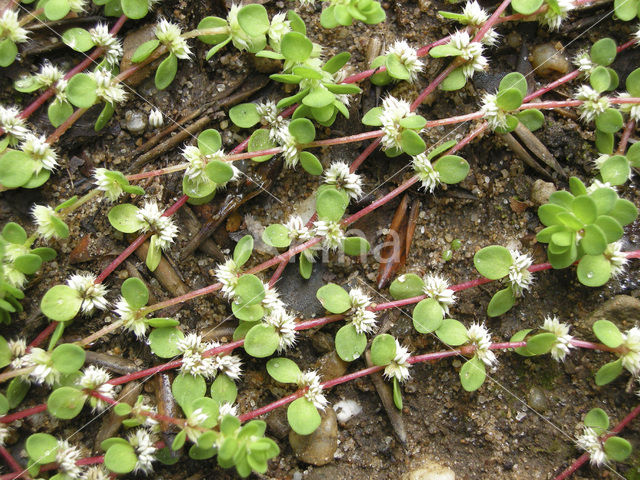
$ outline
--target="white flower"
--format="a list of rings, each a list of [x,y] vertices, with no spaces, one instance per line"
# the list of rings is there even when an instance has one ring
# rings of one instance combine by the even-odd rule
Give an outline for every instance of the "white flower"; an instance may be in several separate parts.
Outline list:
[[[111,72],[102,68],[100,68],[88,74],[93,78],[97,85],[96,92],[97,97],[103,101],[114,105],[122,102],[126,100],[127,94],[121,84],[114,81],[115,77],[112,76]]]
[[[301,373],[298,379],[298,387],[301,389],[306,387],[309,389],[304,393],[305,398],[311,402],[319,410],[324,410],[328,403],[327,399],[323,394],[319,376],[316,371],[309,371]]]
[[[312,238],[312,234],[309,228],[305,224],[301,217],[297,215],[292,215],[284,225],[287,229],[289,238],[293,241],[299,241],[304,242]]]
[[[439,172],[434,169],[431,163],[424,152],[420,154],[412,157],[412,166],[415,172],[422,184],[422,187],[431,192],[441,183]]]
[[[60,220],[59,216],[52,207],[41,205],[34,205],[31,210],[31,214],[37,226],[37,231],[38,235],[47,240],[51,238],[61,238],[56,229],[56,223],[54,223],[54,218]]]
[[[191,51],[186,41],[181,35],[181,30],[178,25],[171,23],[164,19],[161,19],[155,29],[155,34],[158,40],[172,53],[179,59],[190,59]]]
[[[634,120],[639,123],[640,119],[640,105],[631,103],[622,103],[618,104],[618,108],[621,112],[629,115],[630,119]],[[618,98],[630,98],[631,96],[628,92],[623,92],[618,95]]]
[[[636,45],[640,44],[640,26],[638,26],[636,31],[633,33],[633,37],[635,40]]]
[[[376,313],[370,310],[363,308],[357,308],[353,314],[351,315],[350,320],[358,334],[368,334],[373,332],[377,322]]]
[[[409,368],[411,366],[408,362],[410,355],[407,348],[401,345],[396,338],[396,354],[394,358],[385,368],[383,374],[387,379],[396,378],[399,382],[403,382],[410,377]]]
[[[177,348],[183,356],[180,368],[181,373],[186,373],[195,376],[202,376],[206,378],[213,378],[216,373],[213,358],[209,357],[203,357],[203,353],[214,346],[210,343],[203,343],[200,335],[194,333],[190,333],[176,343]]]
[[[573,10],[575,6],[572,0],[557,0],[555,4],[557,11],[549,7],[540,20],[540,21],[548,26],[551,31],[558,30],[563,22],[568,16],[569,11]]]
[[[272,140],[277,140],[277,136],[279,129],[287,122],[279,115],[276,103],[272,100],[266,100],[256,104],[256,110],[260,118],[261,125],[270,126],[269,135]]]
[[[77,447],[70,445],[68,441],[64,440],[58,440],[58,447],[56,457],[56,462],[58,465],[58,470],[69,478],[73,479],[80,478],[82,471],[80,466],[78,466],[76,462],[80,459],[81,453]]]
[[[21,150],[36,161],[35,174],[39,174],[42,168],[53,172],[58,165],[58,157],[56,151],[47,143],[45,135],[39,136],[29,133],[25,135],[23,142],[20,145]]]
[[[325,172],[325,184],[332,185],[339,189],[343,190],[353,199],[359,198],[362,194],[362,181],[360,176],[354,173],[351,173],[348,165],[343,162],[334,162]]]
[[[466,17],[465,21],[462,21],[462,23],[474,26],[478,26],[483,24],[489,19],[489,14],[478,4],[476,0],[471,1],[467,1],[462,11],[462,15]]]
[[[237,416],[238,412],[238,406],[228,402],[224,402],[219,405],[219,409],[218,422],[220,422],[224,417],[228,415]]]
[[[623,273],[624,273],[628,259],[622,250],[622,242],[618,241],[608,245],[604,253],[605,257],[608,259],[611,265],[611,274],[613,277],[617,277]]]
[[[204,412],[202,408],[198,408],[194,410],[187,416],[186,423],[183,428],[187,436],[192,442],[197,443],[199,437],[204,433],[202,429],[203,429],[202,424],[204,424],[209,418],[208,414]]]
[[[218,372],[222,373],[234,380],[239,380],[241,375],[241,360],[239,356],[233,355],[217,355],[212,357],[215,370]]]
[[[529,289],[533,282],[533,274],[528,269],[533,263],[532,258],[527,254],[521,254],[515,250],[510,250],[513,262],[509,269],[508,279],[511,285],[515,297],[519,297],[523,296],[524,290]]]
[[[102,465],[92,466],[85,472],[84,476],[84,480],[107,480],[110,478],[108,474]]]
[[[369,307],[372,303],[370,297],[363,292],[361,288],[355,287],[357,288],[352,288],[349,292],[350,301],[351,301],[352,308],[356,309],[359,308],[364,308]]]
[[[122,296],[116,303],[114,313],[119,316],[123,323],[124,328],[133,332],[137,338],[141,338],[145,336],[147,328],[147,324],[145,318],[139,316],[139,310],[132,307],[129,304]]]
[[[134,472],[142,472],[147,474],[153,471],[152,463],[156,460],[155,456],[156,448],[150,434],[147,430],[141,428],[132,433],[128,437],[128,441],[135,449],[137,460]]]
[[[296,341],[296,324],[295,317],[289,313],[284,309],[275,309],[266,315],[263,321],[264,324],[273,326],[275,329],[279,337],[278,352],[285,351],[294,345]]]
[[[167,249],[174,241],[178,232],[178,228],[170,217],[163,216],[156,202],[152,201],[145,201],[144,206],[137,211],[136,217],[146,225],[142,228],[142,232],[152,231],[157,237],[157,245],[163,250]]]
[[[18,16],[18,12],[9,8],[5,8],[0,20],[0,37],[8,39],[16,43],[22,43],[28,41],[28,31],[20,26],[20,22]]]
[[[98,168],[94,170],[94,181],[97,189],[105,193],[105,197],[112,202],[116,201],[123,192],[122,186],[114,178],[107,175],[110,170],[103,168]]]
[[[144,425],[151,429],[152,432],[156,432],[160,431],[160,426],[158,421],[148,414],[153,414],[157,413],[155,406],[147,405],[144,397],[141,394],[132,408],[132,416],[136,418],[139,423]]]
[[[597,179],[594,179],[591,185],[586,188],[588,194],[592,193],[597,190],[601,188],[608,188],[612,190],[617,191],[617,187],[613,186],[608,182],[603,182]]]
[[[412,83],[417,79],[418,75],[424,68],[424,64],[418,57],[417,50],[409,46],[409,44],[404,40],[399,40],[389,47],[385,53],[385,55],[395,55],[409,72],[409,77],[408,81]]]
[[[68,0],[68,5],[69,3],[70,10],[76,13],[80,13],[84,11],[86,0]]]
[[[576,445],[587,452],[590,457],[590,462],[592,465],[599,466],[606,464],[607,460],[607,457],[602,444],[596,432],[590,427],[585,426],[584,429],[583,434],[577,437],[576,441]]]
[[[54,84],[64,78],[64,73],[57,67],[50,63],[51,62],[46,61],[41,67],[39,73],[35,74],[33,78],[34,78],[37,83],[44,87],[50,88]]]
[[[485,70],[488,65],[487,59],[482,55],[484,46],[479,42],[472,42],[469,33],[464,30],[458,31],[451,35],[449,44],[462,52],[460,57],[467,61],[462,67],[462,71],[466,78],[471,78],[475,72]]]
[[[0,446],[5,446],[7,440],[10,435],[11,431],[5,423],[0,423]]]
[[[640,372],[640,328],[636,327],[633,327],[626,332],[622,334],[622,343],[621,345],[622,349],[625,353],[621,355],[622,366],[628,370],[632,375],[637,376]]]
[[[119,40],[113,35],[109,33],[108,25],[104,24],[98,24],[93,28],[89,29],[89,33],[93,42],[96,46],[101,47],[104,51],[103,55],[106,62],[110,65],[117,65],[123,53],[123,48]]]
[[[319,220],[314,223],[315,231],[315,235],[323,237],[322,243],[324,249],[335,250],[342,247],[342,243],[345,238],[345,235],[340,222]]]
[[[81,307],[82,312],[86,314],[92,313],[94,309],[105,310],[108,308],[109,304],[105,297],[108,291],[106,287],[100,283],[95,283],[97,277],[90,273],[85,274],[73,274],[67,281],[67,285],[78,292],[83,301]]]
[[[606,97],[600,97],[599,93],[588,85],[581,85],[576,92],[576,98],[584,102],[578,107],[581,119],[587,122],[593,121],[597,116],[605,111],[610,105],[609,99]]]
[[[573,62],[577,69],[584,74],[585,78],[589,78],[592,72],[596,67],[596,66],[591,59],[590,55],[587,51],[583,51],[578,53],[573,60]]]
[[[475,346],[475,355],[489,367],[493,366],[497,361],[495,354],[489,348],[492,342],[490,334],[484,324],[473,323],[467,330],[467,337],[471,345]]]
[[[284,162],[286,167],[291,168],[295,168],[299,161],[299,156],[298,145],[296,140],[289,130],[289,122],[284,122],[278,129],[275,134],[275,139],[283,149],[282,155],[284,156]]]
[[[392,96],[387,96],[382,101],[382,111],[378,118],[382,124],[381,128],[384,134],[381,140],[384,150],[391,149],[401,149],[400,141],[403,129],[398,122],[411,114],[410,103],[402,99],[397,99]]]
[[[265,296],[261,303],[267,314],[275,310],[280,310],[285,308],[284,301],[280,300],[278,292],[275,287],[270,287],[268,283],[264,283],[263,286],[264,286]]]
[[[280,51],[280,43],[283,36],[291,31],[290,21],[286,19],[286,13],[283,12],[273,15],[270,25],[268,33],[270,44],[275,51]]]
[[[563,361],[571,348],[574,348],[570,341],[574,338],[569,333],[570,326],[564,323],[561,323],[556,316],[550,317],[545,317],[542,329],[554,334],[557,338],[550,351],[552,358],[557,361]]]
[[[251,37],[243,30],[238,21],[237,16],[242,6],[233,3],[228,13],[227,20],[230,28],[230,32],[234,46],[240,50],[250,50],[257,46],[254,42],[256,40],[260,41],[261,37]]]
[[[0,104],[0,127],[6,134],[10,135],[10,145],[15,145],[18,140],[23,140],[26,136],[28,132],[26,125],[23,119],[19,117],[20,111],[15,107],[5,107]]]
[[[454,291],[449,288],[449,283],[445,277],[435,274],[428,274],[423,279],[424,284],[423,291],[428,297],[437,300],[445,316],[449,313],[449,307],[455,303],[456,299]]]
[[[155,108],[150,112],[149,117],[149,121],[148,119],[149,125],[153,128],[158,128],[162,127],[163,123],[163,117],[162,113],[158,108]]]
[[[22,359],[19,357],[23,357],[26,354],[27,346],[26,340],[23,338],[16,338],[7,342],[10,353],[13,360],[18,366],[14,366],[12,361],[12,368],[22,368]]]
[[[483,117],[488,123],[490,128],[494,130],[507,127],[507,113],[497,105],[497,95],[485,93],[482,100],[483,104],[480,110],[483,115]]]
[[[209,178],[206,173],[205,169],[207,162],[207,160],[198,147],[189,145],[184,148],[182,152],[183,158],[188,161],[189,164],[185,171],[185,176],[191,181],[197,184],[204,182],[208,182]]]
[[[83,389],[94,391],[107,398],[113,399],[114,393],[114,385],[106,383],[110,380],[110,376],[108,372],[102,368],[91,365],[84,370],[81,377],[76,382],[77,385]],[[96,402],[93,411],[101,411],[108,407],[108,403],[101,399],[93,397],[90,399]]]
[[[228,259],[224,264],[220,264],[215,271],[215,275],[218,281],[222,284],[221,291],[226,298],[231,298],[235,297],[235,289],[238,283],[239,277],[240,269],[233,259]]]

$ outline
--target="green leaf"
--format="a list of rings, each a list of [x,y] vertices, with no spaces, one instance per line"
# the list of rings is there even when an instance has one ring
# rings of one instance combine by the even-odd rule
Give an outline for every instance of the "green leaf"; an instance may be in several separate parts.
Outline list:
[[[602,66],[597,66],[591,73],[589,80],[591,86],[599,93],[605,92],[608,89],[611,82],[611,78],[607,68]]]
[[[262,235],[262,240],[267,244],[274,247],[278,248],[282,248],[287,247],[291,244],[291,240],[289,237],[289,231],[284,225],[280,224],[274,224],[267,226]]]
[[[44,315],[52,320],[61,322],[68,321],[74,318],[80,309],[82,303],[82,299],[77,291],[65,285],[56,285],[47,291],[41,300],[40,307]]]
[[[444,318],[444,313],[440,303],[435,299],[430,298],[420,301],[413,310],[413,325],[417,332],[424,334],[430,333],[440,328]]]
[[[421,277],[413,273],[409,273],[400,276],[391,283],[389,290],[390,295],[396,300],[400,300],[415,297],[423,294],[424,283]]]
[[[321,69],[332,74],[336,73],[343,67],[347,64],[351,57],[350,53],[346,52],[342,52],[337,54],[330,59],[329,59]]]
[[[28,392],[31,385],[30,381],[17,377],[11,380],[7,389],[7,398],[9,402],[9,407],[13,409],[19,405],[22,401]]]
[[[173,327],[167,327],[163,328],[154,328],[149,335],[148,341],[151,349],[154,354],[161,358],[172,358],[180,354],[181,352],[177,345],[178,341],[184,338],[184,335],[180,329]]]
[[[443,320],[441,326],[436,330],[436,334],[441,341],[450,346],[457,346],[465,344],[468,340],[466,327],[460,322],[454,319],[447,318]]]
[[[502,90],[497,94],[496,103],[500,109],[508,112],[519,108],[522,103],[524,96],[519,89],[515,88],[507,88],[509,89]]]
[[[124,474],[132,472],[135,468],[138,460],[134,449],[131,445],[126,445],[118,443],[111,446],[106,452],[104,458],[104,464],[111,472],[119,474]]]
[[[19,271],[27,275],[35,274],[42,264],[42,259],[38,255],[32,254],[24,254],[26,255],[21,255],[15,259],[13,263],[15,268]]]
[[[299,119],[292,120],[289,124],[288,130],[294,137],[299,144],[306,144],[312,142],[315,138],[316,133],[315,128],[313,124],[309,119],[303,118],[297,118]]]
[[[304,151],[299,154],[301,165],[306,172],[312,175],[321,175],[323,171],[322,165],[315,155],[309,152]]]
[[[253,251],[253,237],[250,235],[246,235],[240,239],[233,250],[233,260],[238,267],[240,267],[246,263],[251,258],[251,254]]]
[[[621,129],[623,125],[623,118],[620,112],[613,108],[607,108],[605,111],[597,116],[595,122],[597,129],[602,131],[606,133],[614,133]]]
[[[321,422],[321,417],[313,403],[304,397],[294,400],[287,409],[287,420],[293,431],[300,435],[309,435],[315,431],[319,426]]]
[[[210,58],[214,55],[221,49],[229,43],[232,39],[233,38],[229,36],[228,38],[221,43],[218,44],[213,47],[207,52],[206,57],[205,55],[206,60],[210,60]]]
[[[617,47],[615,41],[610,38],[602,38],[593,44],[590,50],[590,56],[592,61],[603,66],[608,66],[613,62],[617,54]]]
[[[49,105],[47,113],[49,120],[53,127],[57,128],[59,126],[72,115],[74,110],[72,106],[69,102],[65,101],[60,102],[56,100]]]
[[[403,152],[407,153],[406,154],[414,156],[424,152],[426,145],[424,141],[420,136],[420,135],[413,130],[409,129],[404,129],[401,134],[400,143]]]
[[[51,358],[54,368],[63,374],[70,374],[76,372],[84,365],[85,359],[85,352],[83,348],[75,344],[68,344],[62,344],[55,348],[51,354]]]
[[[366,334],[362,333],[358,333],[355,327],[352,323],[348,323],[339,329],[335,337],[335,345],[336,351],[341,359],[347,362],[353,361],[359,358],[365,350],[367,342]]]
[[[229,110],[229,117],[234,124],[241,128],[250,128],[256,125],[260,120],[260,116],[257,111],[256,105],[252,103],[243,103],[245,104],[240,104],[233,107]]]
[[[615,186],[624,184],[630,178],[631,171],[629,162],[625,156],[619,155],[614,155],[607,159],[600,167],[600,171],[603,181],[607,182]]]
[[[335,188],[331,187],[332,188],[326,188],[321,191],[319,191],[316,197],[316,209],[319,219],[337,222],[342,218],[348,204],[348,197]]]
[[[595,322],[592,327],[595,335],[601,342],[611,348],[617,348],[623,343],[623,337],[617,326],[609,320],[602,319]]]
[[[242,305],[232,302],[231,306],[233,314],[240,320],[244,322],[254,322],[263,318],[264,314],[264,308],[260,304],[250,305]]]
[[[311,54],[313,47],[312,42],[304,35],[300,33],[292,31],[284,35],[281,41],[281,52],[287,60],[294,62],[304,62]]]
[[[212,383],[210,392],[211,398],[220,404],[225,403],[231,403],[235,402],[237,395],[237,388],[234,381],[226,375],[218,375],[213,383]]]
[[[3,239],[11,243],[20,245],[25,243],[27,239],[27,235],[25,230],[18,224],[14,222],[9,222],[3,227],[2,234]]]
[[[361,121],[364,125],[373,126],[381,126],[382,123],[379,118],[382,113],[382,107],[374,107],[367,112],[362,118]]]
[[[187,410],[193,402],[197,399],[205,396],[206,390],[206,382],[202,376],[195,376],[188,374],[181,374],[176,376],[172,384],[172,391],[174,398],[183,410]]]
[[[0,184],[8,188],[17,188],[27,183],[34,173],[35,167],[35,162],[28,155],[21,151],[15,150],[7,150],[0,158]]]
[[[517,332],[511,337],[510,342],[519,342],[523,341],[526,337],[533,329],[524,329]],[[524,347],[519,347],[513,350],[518,354],[527,357],[535,355],[529,351],[525,345]]]
[[[444,91],[453,91],[458,90],[464,87],[466,83],[467,79],[460,67],[452,71],[444,80],[440,85],[440,89]]]
[[[623,371],[622,360],[618,358],[618,360],[611,362],[607,363],[600,368],[596,373],[595,377],[595,381],[596,385],[600,386],[605,385],[611,382],[617,378]]]
[[[584,420],[584,426],[594,429],[598,436],[599,436],[606,432],[610,424],[608,415],[605,412],[605,411],[599,408],[593,408],[585,415]]]
[[[86,397],[86,394],[76,388],[64,386],[53,391],[48,398],[47,403],[47,408],[50,414],[57,418],[66,420],[74,418],[80,413],[84,405]]]
[[[516,114],[517,119],[527,128],[532,132],[537,130],[544,125],[544,116],[540,110],[536,109],[527,109]]]
[[[446,44],[444,45],[439,45],[434,47],[429,50],[429,55],[435,58],[438,58],[454,56],[460,56],[462,53],[462,51],[456,48],[451,45]]]
[[[226,20],[218,17],[209,16],[202,19],[199,23],[197,27],[198,30],[212,29],[215,28],[228,27],[228,24]],[[232,40],[227,32],[222,34],[212,35],[202,35],[197,38],[204,43],[211,45],[215,45]],[[207,61],[210,57],[207,54]]]
[[[304,22],[300,16],[296,12],[292,10],[287,10],[287,19],[289,20],[291,29],[296,32],[298,32],[302,34],[306,34],[306,26]],[[330,72],[333,73],[335,72]]]
[[[199,134],[197,138],[197,144],[198,148],[203,155],[210,155],[215,153],[221,148],[222,142],[221,135],[217,130],[213,129],[206,129]]]
[[[604,449],[606,454],[608,458],[618,462],[622,462],[626,460],[630,455],[632,451],[632,446],[627,440],[617,436],[613,436],[606,439],[604,443]]]
[[[69,81],[66,88],[67,98],[71,104],[79,108],[88,108],[95,104],[97,100],[96,90],[97,88],[97,82],[87,74],[81,73],[73,76]]]
[[[0,336],[0,369],[10,364],[13,358],[13,354],[9,348],[8,342],[6,341],[4,337]]]
[[[177,72],[178,64],[178,60],[176,54],[170,53],[167,58],[164,59],[157,68],[155,76],[155,85],[158,90],[164,90],[171,84],[174,79]]]
[[[437,160],[433,166],[434,169],[439,173],[441,181],[447,184],[456,184],[463,180],[467,177],[470,167],[466,160],[461,157],[454,155],[446,155]]]
[[[370,245],[368,241],[364,238],[356,236],[345,238],[342,243],[344,253],[351,256],[358,256],[366,254],[370,249]]]
[[[632,144],[627,151],[626,157],[630,164],[636,168],[640,168],[640,142],[635,142],[637,143]]]
[[[330,312],[336,314],[340,314],[345,312],[351,308],[351,300],[349,294],[341,287],[333,283],[330,283],[318,289],[316,296],[324,308]]]
[[[39,464],[42,465],[49,463],[55,462],[58,449],[58,440],[52,435],[44,433],[35,433],[28,437],[25,443],[25,448],[30,458]]]
[[[483,276],[492,280],[497,280],[509,274],[509,268],[513,263],[513,259],[509,250],[504,247],[496,245],[492,245],[479,250],[474,256],[474,264],[479,273]]]
[[[264,129],[259,129],[254,131],[249,140],[248,146],[247,150],[250,152],[266,150],[275,147],[276,145],[270,138],[268,130]],[[252,160],[256,162],[263,162],[271,159],[274,155],[263,155],[261,156],[252,157]]]
[[[507,288],[500,290],[494,294],[490,301],[488,306],[487,311],[488,316],[493,317],[499,316],[505,313],[512,308],[515,302],[515,297],[513,293],[512,287],[507,287]]]
[[[379,366],[389,365],[396,355],[396,341],[394,337],[388,334],[382,334],[376,336],[373,340],[371,347],[371,359],[373,364]]]
[[[616,15],[620,20],[624,21],[628,21],[632,20],[637,16],[638,10],[638,2],[630,0],[614,0],[614,10]]]
[[[614,204],[613,207],[608,214],[609,215],[617,220],[621,225],[625,226],[631,223],[637,218],[638,214],[638,210],[636,206],[631,202],[625,199],[617,199]]]
[[[248,331],[245,338],[244,349],[250,355],[256,358],[264,358],[273,354],[276,350],[279,344],[279,337],[273,326],[262,324],[257,324]]]
[[[113,116],[115,111],[113,105],[110,103],[105,103],[105,104],[100,114],[96,120],[94,127],[94,131],[98,132],[106,126]]]
[[[585,225],[584,231],[584,235],[579,244],[588,255],[599,255],[604,252],[607,246],[607,241],[604,232],[595,224]]]
[[[527,340],[527,351],[534,355],[542,355],[548,353],[557,341],[557,337],[555,334],[547,332],[548,333],[541,333],[533,336]]]
[[[434,148],[427,154],[427,160],[431,160],[435,158],[444,152],[445,152],[457,144],[456,140],[450,140],[445,142]]]
[[[286,358],[280,357],[271,359],[268,361],[266,367],[267,371],[272,378],[281,383],[297,383],[302,372],[295,362]]]
[[[128,18],[133,19],[140,19],[145,17],[148,12],[148,0],[121,0],[121,4],[123,12]]]
[[[250,37],[256,37],[264,34],[268,32],[270,24],[267,12],[264,6],[257,4],[244,5],[238,12],[237,19],[240,26]]]
[[[592,287],[596,287],[604,285],[609,279],[611,275],[611,263],[602,255],[592,256],[594,255],[585,255],[579,262],[577,270],[577,275],[580,282],[584,285]]]
[[[543,0],[513,0],[511,4],[514,10],[518,13],[525,15],[530,15],[539,9],[543,5]]]
[[[6,67],[10,65],[14,62],[16,57],[18,53],[18,49],[16,44],[8,38],[0,41],[0,67]]]
[[[398,410],[402,410],[403,406],[402,393],[401,394],[400,384],[397,378],[395,376],[393,379],[393,396],[394,404]]]
[[[471,359],[464,364],[461,369],[459,374],[461,383],[464,389],[469,392],[474,391],[481,387],[486,377],[486,371],[484,363],[475,355]]]
[[[70,3],[66,0],[48,0],[44,5],[44,14],[47,19],[51,21],[55,21],[60,20],[66,16],[70,11]]]
[[[143,307],[148,303],[149,297],[149,292],[143,281],[135,277],[131,277],[124,281],[121,287],[121,293],[129,305],[133,308],[138,309]]]
[[[74,50],[80,52],[85,52],[94,47],[95,45],[89,32],[82,28],[72,28],[65,31],[62,36],[62,42]]]
[[[597,129],[596,134],[595,144],[597,149],[600,153],[607,154],[612,154],[613,152],[614,138],[613,134],[602,131]]]
[[[628,92],[632,97],[640,97],[640,68],[637,68],[631,72],[627,77],[625,85]]]
[[[131,59],[131,63],[138,63],[142,62],[148,58],[156,49],[160,44],[159,40],[155,39],[152,39],[141,44],[135,51]]]
[[[408,80],[411,78],[411,74],[403,62],[396,54],[390,53],[386,57],[385,65],[387,69],[388,74],[392,77],[399,80]]]
[[[265,296],[264,286],[261,280],[253,274],[243,274],[238,280],[235,290],[236,298],[235,296],[235,301],[241,305],[253,305],[262,302]]]
[[[619,222],[612,217],[604,215],[602,215],[597,218],[595,223],[601,230],[604,234],[606,238],[606,242],[609,244],[614,242],[621,238],[624,232]]]
[[[309,279],[311,275],[313,268],[313,263],[304,255],[299,255],[299,270],[301,277],[305,279]]]

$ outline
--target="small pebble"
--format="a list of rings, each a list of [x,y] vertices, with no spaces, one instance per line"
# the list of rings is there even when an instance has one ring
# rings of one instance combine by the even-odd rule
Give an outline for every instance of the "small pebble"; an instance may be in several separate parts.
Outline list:
[[[409,472],[402,476],[402,480],[455,480],[455,473],[449,468],[434,462],[429,461],[420,467]]]
[[[357,401],[349,399],[345,399],[347,400],[342,400],[333,405],[333,408],[336,413],[338,422],[342,425],[349,421],[352,417],[356,416],[362,412],[362,407]]]
[[[554,184],[550,182],[546,182],[538,178],[533,184],[531,190],[531,200],[537,205],[541,205],[547,203],[551,194],[555,192],[556,188]]]
[[[544,391],[538,387],[534,386],[530,388],[528,396],[528,403],[530,407],[539,412],[546,412],[548,409],[548,402]]]
[[[543,77],[554,76],[558,74],[564,74],[568,72],[570,65],[568,60],[561,50],[562,46],[558,44],[546,43],[534,47],[529,59],[537,75]]]
[[[310,464],[318,466],[324,465],[332,461],[338,445],[338,438],[337,417],[335,411],[331,408],[327,408],[321,413],[322,417],[320,426],[311,435],[299,435],[292,430],[289,434],[289,442],[298,460]]]
[[[145,115],[138,111],[127,111],[125,114],[125,127],[131,134],[138,135],[142,133],[146,129],[147,123],[147,119]]]

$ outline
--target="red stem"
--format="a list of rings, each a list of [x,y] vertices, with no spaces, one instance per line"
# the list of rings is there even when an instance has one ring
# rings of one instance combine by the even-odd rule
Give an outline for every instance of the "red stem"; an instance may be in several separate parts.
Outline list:
[[[635,129],[636,124],[635,120],[631,119],[627,123],[624,130],[617,148],[616,154],[623,155],[626,149],[629,139],[631,135]]]
[[[499,18],[509,5],[512,0],[504,0],[493,13],[491,16],[477,32],[473,39],[473,42],[480,42],[486,33],[498,22]]]
[[[17,478],[21,477],[27,479],[31,478],[29,474],[25,470],[15,459],[11,454],[4,446],[0,446],[0,454],[5,460],[9,467],[14,470],[16,476],[11,478]]]
[[[41,404],[36,406],[10,414],[0,417],[0,422],[7,424],[20,419],[45,411],[47,408],[46,404]]]
[[[101,274],[96,278],[95,283],[100,284],[123,262],[141,245],[151,236],[151,233],[146,233],[141,235],[137,238],[101,272]]]
[[[59,323],[54,321],[49,324],[28,346],[27,353],[32,347],[36,347],[46,340],[53,332]]]

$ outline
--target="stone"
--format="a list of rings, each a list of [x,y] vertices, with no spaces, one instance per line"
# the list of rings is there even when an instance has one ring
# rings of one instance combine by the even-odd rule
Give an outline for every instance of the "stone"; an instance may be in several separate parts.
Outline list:
[[[338,445],[338,436],[337,417],[335,412],[332,408],[328,407],[321,414],[322,419],[319,427],[311,435],[300,435],[292,430],[289,434],[289,442],[296,457],[299,461],[318,466],[324,465],[332,461]]]
[[[550,195],[556,191],[556,188],[554,184],[550,182],[545,182],[544,180],[538,179],[533,184],[531,188],[531,200],[537,205],[542,205],[548,202]]]
[[[327,380],[341,377],[347,370],[348,363],[343,361],[338,355],[335,350],[325,354],[318,359],[314,366],[320,376],[323,380]]]
[[[617,295],[603,304],[589,315],[586,326],[590,329],[595,321],[603,319],[609,320],[618,326],[621,330],[625,330],[634,326],[640,319],[640,300],[634,297],[626,295]]]
[[[127,111],[125,115],[125,128],[131,133],[135,135],[139,135],[145,131],[147,124],[147,116],[141,112],[137,111]]]
[[[536,386],[532,386],[529,391],[528,396],[528,402],[530,407],[539,412],[546,412],[548,409],[548,402],[544,390]]]
[[[561,75],[567,73],[570,67],[570,63],[566,57],[562,52],[562,45],[558,44],[546,43],[533,48],[529,59],[537,76],[546,77]]]
[[[404,474],[401,480],[455,480],[455,473],[450,468],[432,461],[428,461],[422,464],[419,468],[416,468]]]

